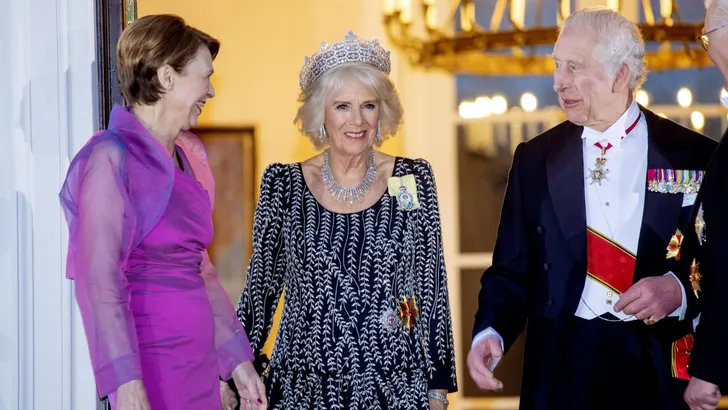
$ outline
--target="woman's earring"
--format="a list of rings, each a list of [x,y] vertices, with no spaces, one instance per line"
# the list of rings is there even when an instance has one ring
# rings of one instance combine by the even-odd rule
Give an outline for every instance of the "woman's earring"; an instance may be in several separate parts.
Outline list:
[[[381,140],[380,125],[380,121],[378,121],[376,135],[376,142],[380,142]]]
[[[327,136],[324,126],[321,126],[320,130],[319,131],[319,139],[321,144],[324,144],[326,140]]]

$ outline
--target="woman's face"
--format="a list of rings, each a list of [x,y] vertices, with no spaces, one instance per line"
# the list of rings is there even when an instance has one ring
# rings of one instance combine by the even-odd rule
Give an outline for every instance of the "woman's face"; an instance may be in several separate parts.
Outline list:
[[[187,130],[196,126],[198,122],[198,118],[208,98],[213,98],[216,94],[209,78],[214,73],[210,51],[204,46],[199,48],[195,56],[187,65],[182,73],[173,73],[173,83],[171,89],[164,96],[163,100],[167,109],[180,118],[181,129]]]
[[[360,155],[368,151],[375,141],[380,113],[378,100],[362,82],[354,78],[348,78],[340,89],[332,94],[326,107],[324,124],[331,150],[346,155]]]

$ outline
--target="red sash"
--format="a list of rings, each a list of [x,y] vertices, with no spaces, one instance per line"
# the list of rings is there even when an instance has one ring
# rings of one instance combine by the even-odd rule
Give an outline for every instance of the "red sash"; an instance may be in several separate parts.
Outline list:
[[[688,373],[688,367],[694,340],[691,334],[689,334],[672,343],[672,376],[678,378],[685,380],[690,380],[690,376]]]
[[[587,272],[588,276],[606,286],[616,293],[620,294],[625,292],[633,283],[634,274],[636,262],[636,256],[624,247],[589,227],[587,233]]]

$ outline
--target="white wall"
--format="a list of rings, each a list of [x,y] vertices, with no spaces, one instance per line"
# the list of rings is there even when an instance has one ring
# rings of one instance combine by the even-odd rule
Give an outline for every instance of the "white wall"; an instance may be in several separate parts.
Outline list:
[[[82,328],[69,281],[64,278],[67,231],[57,196],[71,157],[95,130],[95,41],[93,0],[2,0],[0,7],[0,410],[35,409],[91,410],[96,408],[96,395]]]

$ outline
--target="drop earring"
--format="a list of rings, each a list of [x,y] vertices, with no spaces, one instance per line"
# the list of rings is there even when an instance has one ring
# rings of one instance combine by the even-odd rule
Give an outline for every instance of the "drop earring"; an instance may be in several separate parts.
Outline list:
[[[319,140],[321,144],[324,144],[326,140],[327,136],[324,126],[321,126],[320,130],[319,131]]]
[[[381,142],[380,124],[380,121],[378,121],[376,133],[375,139],[376,137],[376,142]]]

